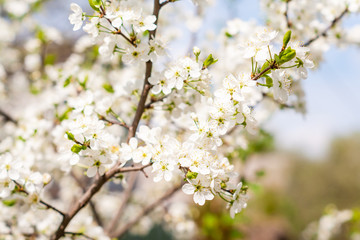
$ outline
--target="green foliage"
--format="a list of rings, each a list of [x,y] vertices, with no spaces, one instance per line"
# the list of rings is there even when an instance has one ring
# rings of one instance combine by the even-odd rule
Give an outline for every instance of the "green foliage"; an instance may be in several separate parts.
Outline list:
[[[190,179],[195,179],[197,177],[198,173],[196,172],[194,172],[188,171],[186,175],[186,178],[192,180]]]
[[[71,74],[67,79],[66,77],[66,81],[65,79],[63,87],[67,87],[71,82],[72,76]]]
[[[218,59],[214,59],[211,53],[206,59],[203,64],[203,68],[206,68],[215,63],[219,60]]]
[[[287,49],[286,48],[291,38],[291,32],[290,30],[286,32],[283,38],[283,49]]]
[[[114,93],[115,92],[111,84],[109,83],[104,83],[102,86],[106,91],[110,93]]]
[[[100,6],[102,5],[102,1],[100,0],[88,0],[89,4],[94,10],[99,12],[100,10]]]
[[[85,145],[75,144],[71,147],[71,151],[78,154],[81,150],[85,150],[86,148],[86,146]]]
[[[10,207],[14,206],[16,204],[17,200],[15,199],[5,199],[7,200],[2,200],[2,202],[5,206]]]
[[[69,140],[74,141],[75,141],[75,138],[73,134],[67,131],[66,134]]]

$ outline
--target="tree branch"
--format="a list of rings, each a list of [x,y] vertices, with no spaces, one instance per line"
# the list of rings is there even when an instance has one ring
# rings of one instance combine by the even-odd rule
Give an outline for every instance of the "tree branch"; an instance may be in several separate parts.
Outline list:
[[[141,95],[132,125],[129,127],[129,131],[127,140],[129,141],[134,136],[143,113],[145,109],[145,105],[149,92],[152,87],[152,86],[148,81],[148,80],[151,76],[153,64],[150,60],[146,64],[145,77],[144,81],[143,88]],[[160,9],[166,4],[171,1],[167,1],[161,4],[160,5],[159,0],[154,0],[154,5],[153,14],[156,18],[156,20],[154,24],[157,25],[159,16]],[[156,34],[157,28],[154,30],[149,32],[149,40],[154,39]]]
[[[112,125],[118,125],[123,127],[127,129],[129,129],[129,127],[126,123],[118,121],[118,120],[116,121],[108,119],[105,116],[99,115],[99,119],[104,121]]]
[[[69,212],[65,214],[63,219],[58,229],[51,238],[51,240],[57,240],[63,236],[66,228],[70,222],[80,210],[86,206],[94,195],[99,191],[106,182],[118,173],[127,172],[140,171],[152,165],[151,163],[143,166],[135,167],[131,167],[119,168],[118,164],[113,167],[102,176],[99,176],[91,185],[88,189],[76,203],[72,207]]]
[[[137,173],[133,173],[129,175],[130,180],[127,187],[124,192],[123,197],[123,199],[119,208],[116,214],[113,218],[109,224],[107,230],[105,231],[109,234],[114,231],[120,219],[123,214],[124,209],[125,211],[126,204],[127,204],[129,200],[138,175]]]
[[[313,38],[309,40],[301,46],[305,46],[304,47],[308,46],[321,37],[326,37],[328,31],[336,25],[349,11],[348,12],[348,8],[346,8],[339,16],[335,18],[327,28],[322,32],[317,35]]]
[[[288,15],[289,9],[289,2],[292,0],[286,0],[286,9],[284,13],[284,15],[286,19],[287,27],[290,29],[292,26],[292,24],[290,20]]]
[[[61,210],[60,210],[50,204],[49,204],[46,202],[40,199],[39,202],[40,203],[45,206],[46,206],[47,209],[50,209],[60,214],[64,219],[65,215]],[[13,181],[17,186],[19,188],[18,191],[27,194],[25,195],[29,195],[29,193],[25,190],[23,186],[17,182],[13,180]]]
[[[89,201],[89,205],[92,213],[97,224],[102,227],[104,226],[103,223],[103,222],[96,208],[96,206],[94,202],[93,201]],[[83,191],[84,194],[86,191],[86,187],[82,181],[78,178],[74,172],[71,172],[71,175]]]
[[[146,165],[141,167],[119,168],[122,162],[119,162],[104,174],[105,175],[97,177],[88,189],[83,195],[72,207],[68,213],[64,216],[63,220],[57,230],[51,238],[51,240],[57,240],[63,236],[66,228],[70,222],[79,211],[88,204],[91,199],[102,187],[105,183],[115,175],[122,172],[142,171],[146,167],[150,166],[151,164]],[[149,60],[146,64],[145,76],[143,88],[141,96],[132,124],[129,128],[127,140],[129,141],[135,134],[142,115],[145,109],[145,103],[149,92],[152,86],[148,81],[148,80],[151,75],[153,63]],[[161,8],[165,5],[164,3],[161,5],[158,0],[154,0],[154,6],[153,13],[156,17],[155,25],[157,25],[159,13]],[[149,32],[149,40],[155,38],[157,27],[155,30]]]
[[[90,240],[94,240],[94,238],[92,238],[83,233],[77,232],[64,232],[65,235],[77,236],[81,236],[85,238],[86,239]]]
[[[4,119],[5,121],[14,122],[12,123],[17,124],[17,120],[16,120],[11,116],[5,112],[1,109],[0,110],[0,114]]]
[[[120,238],[126,233],[136,224],[145,216],[152,212],[156,207],[164,201],[171,197],[174,194],[181,188],[181,184],[180,184],[164,194],[163,196],[154,202],[144,208],[143,209],[136,217],[121,228],[116,232],[113,234],[109,236],[112,237]]]

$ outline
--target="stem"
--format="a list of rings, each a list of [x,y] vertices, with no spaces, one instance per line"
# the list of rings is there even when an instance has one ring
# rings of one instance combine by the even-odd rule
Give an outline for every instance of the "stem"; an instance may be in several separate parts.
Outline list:
[[[126,204],[127,204],[129,200],[138,175],[137,173],[132,173],[129,178],[130,178],[129,184],[128,185],[124,192],[124,194],[123,199],[119,208],[116,214],[111,221],[106,231],[109,234],[111,234],[115,229],[120,219],[123,214],[124,209],[125,211]]]
[[[101,218],[96,208],[96,204],[95,206],[94,202],[90,201],[89,204],[91,211],[97,224],[102,227],[103,225],[102,219]],[[78,177],[74,172],[71,172],[71,175],[83,191],[84,194],[86,190],[86,187],[84,183]]]
[[[284,15],[286,19],[287,27],[290,29],[292,26],[292,24],[290,20],[288,15],[289,9],[289,2],[292,0],[286,0],[286,9],[284,13]]]
[[[17,120],[16,120],[11,116],[2,110],[0,108],[0,114],[4,119],[6,121],[12,122],[16,124],[17,124]]]
[[[64,236],[66,228],[70,222],[76,215],[80,210],[86,206],[94,195],[102,188],[104,184],[118,173],[124,172],[143,171],[147,167],[152,165],[151,163],[147,165],[139,167],[128,167],[120,168],[121,162],[119,161],[109,170],[102,176],[98,176],[85,193],[81,197],[72,207],[69,212],[65,214],[61,223],[57,230],[51,238],[51,240],[57,240]],[[132,124],[129,128],[128,135],[128,141],[134,136],[142,115],[145,109],[145,103],[149,92],[152,86],[148,81],[148,80],[151,75],[153,65],[151,61],[147,61],[146,66],[144,84],[141,96],[135,116]],[[158,18],[161,7],[162,7],[171,1],[167,1],[161,4],[160,5],[159,0],[154,0],[154,8],[153,13],[156,17],[155,25],[157,25]],[[150,31],[149,40],[155,38],[156,32],[156,28],[154,31]],[[134,46],[136,47],[136,44],[120,32],[119,34],[122,36]],[[111,23],[111,20],[107,19],[110,23]]]
[[[305,46],[308,46],[312,44],[312,43],[321,37],[321,36],[326,37],[328,31],[338,23],[349,11],[348,12],[348,8],[346,8],[339,16],[335,18],[327,28],[322,32],[317,35],[313,38],[309,40],[301,46],[307,47]]]

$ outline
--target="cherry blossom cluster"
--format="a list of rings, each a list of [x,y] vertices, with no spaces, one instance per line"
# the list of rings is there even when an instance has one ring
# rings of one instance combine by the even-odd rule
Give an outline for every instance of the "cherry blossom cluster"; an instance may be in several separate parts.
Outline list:
[[[326,24],[340,15],[343,7],[346,12],[358,12],[359,1],[347,1],[348,5],[334,1],[320,1],[316,9],[322,9],[320,22],[315,10],[308,12],[309,16],[292,22],[290,31],[284,14],[287,10],[289,19],[295,19],[312,1],[262,1],[270,19],[270,26],[265,27],[237,19],[229,21],[216,39],[219,48],[191,47],[192,53],[176,58],[172,58],[168,40],[173,39],[170,22],[180,14],[176,1],[169,0],[155,1],[152,7],[148,1],[112,1],[88,0],[93,14],[85,13],[77,3],[71,3],[69,20],[74,31],[83,29],[86,34],[78,39],[71,53],[63,60],[56,61],[52,55],[46,53],[50,46],[63,44],[63,38],[57,30],[34,24],[31,13],[41,1],[17,1],[5,0],[0,3],[7,18],[0,18],[1,33],[0,44],[0,97],[9,107],[9,116],[0,110],[4,123],[0,128],[0,200],[0,236],[9,239],[68,239],[85,238],[106,240],[120,236],[130,230],[138,234],[146,234],[154,224],[166,222],[168,229],[181,239],[191,239],[196,231],[189,206],[190,202],[181,199],[190,194],[195,204],[202,205],[216,197],[225,201],[232,218],[244,209],[250,196],[245,182],[240,182],[239,168],[228,156],[237,149],[246,147],[246,134],[256,135],[263,119],[276,108],[290,107],[303,112],[305,108],[301,83],[308,76],[308,70],[314,67],[313,59],[321,59],[313,49],[301,42],[313,38],[316,33],[326,28]],[[179,194],[180,203],[171,201],[166,209],[158,207],[179,189],[185,194]],[[17,39],[21,39],[25,27],[29,27],[29,38],[24,40],[22,50],[11,44]],[[215,1],[193,0],[196,6],[202,10]],[[172,20],[162,22],[160,11],[165,14],[168,10]],[[143,173],[144,179],[132,174]]]

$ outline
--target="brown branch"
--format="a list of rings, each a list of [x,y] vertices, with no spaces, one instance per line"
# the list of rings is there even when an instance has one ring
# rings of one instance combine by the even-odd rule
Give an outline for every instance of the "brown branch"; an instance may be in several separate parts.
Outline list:
[[[122,215],[129,200],[138,175],[137,173],[132,173],[131,175],[130,173],[129,179],[130,179],[126,189],[125,190],[123,195],[123,199],[120,205],[116,214],[110,222],[106,231],[109,234],[114,231]]]
[[[286,19],[287,27],[290,29],[292,26],[292,24],[290,20],[288,15],[289,9],[289,2],[292,0],[286,0],[286,9],[284,13],[284,15]]]
[[[64,219],[65,215],[61,210],[60,210],[48,203],[40,199],[39,202],[40,203],[45,206],[46,206],[47,209],[50,209],[58,213],[63,216]],[[25,195],[29,195],[29,194],[24,188],[21,184],[16,181],[13,180],[13,181],[17,186],[19,188],[18,191],[27,194]]]
[[[117,120],[117,121],[112,120],[108,119],[105,117],[101,115],[98,115],[100,120],[102,120],[112,125],[118,125],[123,127],[127,129],[129,129],[129,126],[125,123]]]
[[[98,212],[96,208],[96,206],[94,202],[93,201],[89,201],[89,205],[92,213],[97,224],[102,227],[104,226],[101,217]],[[86,187],[82,180],[78,178],[74,172],[71,172],[71,175],[80,187],[85,194],[86,190]]]
[[[150,60],[146,64],[145,76],[142,93],[140,98],[132,125],[129,127],[129,131],[127,140],[129,141],[134,136],[143,113],[145,109],[145,105],[149,92],[152,87],[152,86],[148,81],[148,80],[151,76],[153,64]],[[154,5],[153,14],[156,18],[156,20],[154,24],[157,25],[160,10],[165,4],[169,2],[170,1],[167,1],[161,5],[158,0],[154,0]],[[155,38],[157,28],[154,30],[149,32],[149,41]]]
[[[136,38],[135,40],[132,40],[128,37],[122,33],[121,29],[117,28],[112,25],[112,21],[109,19],[105,17],[106,13],[104,8],[102,7],[104,6],[100,6],[101,14],[100,18],[101,17],[107,20],[110,24],[116,31],[112,32],[113,34],[117,34],[121,36],[132,45],[135,47],[137,47],[137,44],[135,42]]]
[[[95,240],[94,238],[90,237],[83,233],[79,232],[64,232],[65,235],[77,236],[81,236],[89,240]]]
[[[142,210],[133,220],[129,221],[126,225],[121,228],[116,232],[109,237],[112,237],[120,238],[126,233],[135,225],[145,216],[152,212],[158,205],[169,198],[181,188],[181,185],[178,185],[167,192],[160,198],[154,202],[142,209]]]
[[[125,168],[119,168],[122,162],[119,162],[104,174],[105,175],[97,177],[88,189],[81,197],[72,207],[65,215],[57,230],[51,238],[51,240],[57,240],[61,238],[64,234],[66,228],[70,222],[79,211],[88,204],[92,197],[101,189],[103,185],[115,175],[122,172],[142,171],[146,167],[152,165],[150,164],[136,168],[135,167]],[[146,66],[144,84],[140,100],[132,124],[129,128],[128,136],[127,140],[129,141],[135,134],[142,115],[145,109],[145,103],[149,92],[152,86],[148,81],[148,80],[151,75],[153,65],[151,61],[146,62]],[[161,8],[165,5],[164,3],[161,5],[158,0],[154,0],[154,5],[153,14],[156,18],[155,24],[157,25],[159,13]],[[149,32],[149,40],[155,38],[157,27],[155,30]],[[104,9],[101,10],[105,13]]]
[[[275,61],[271,63],[270,66],[269,66],[262,71],[251,78],[251,80],[257,81],[255,80],[257,80],[268,71],[272,69],[276,69],[276,66]]]
[[[51,238],[51,240],[57,240],[61,238],[64,234],[66,228],[70,222],[80,210],[86,206],[94,195],[99,191],[106,182],[118,173],[127,172],[140,171],[149,166],[151,166],[151,163],[143,166],[135,167],[131,167],[119,168],[119,163],[104,174],[105,175],[97,177],[95,180],[87,190],[75,204],[72,207],[65,215],[58,229]]]
[[[0,114],[4,119],[5,121],[12,122],[16,124],[17,124],[17,120],[16,120],[11,116],[7,113],[0,109]]]
[[[159,102],[163,100],[170,95],[168,94],[169,95],[165,95],[159,98],[155,99],[151,99],[151,101],[147,104],[145,105],[145,109],[149,109],[153,107],[153,104]]]
[[[325,37],[327,36],[327,32],[337,24],[349,11],[348,12],[348,8],[346,8],[339,16],[335,18],[327,28],[322,32],[317,35],[313,38],[309,40],[301,46],[307,47],[305,46],[308,46],[321,37]]]

